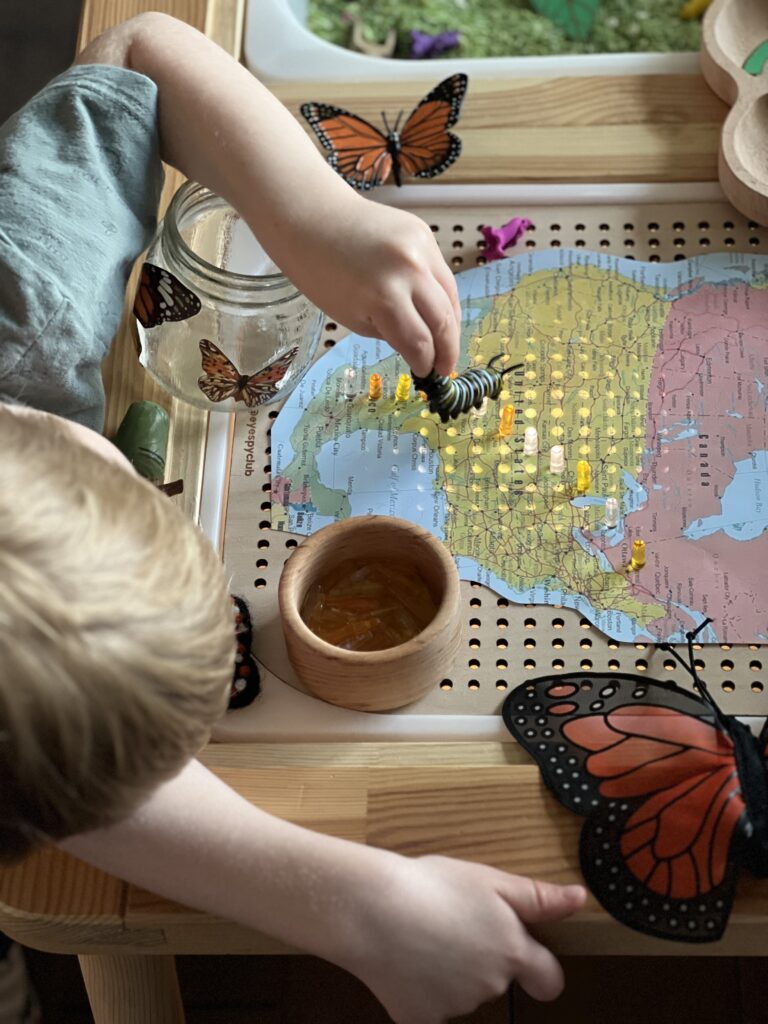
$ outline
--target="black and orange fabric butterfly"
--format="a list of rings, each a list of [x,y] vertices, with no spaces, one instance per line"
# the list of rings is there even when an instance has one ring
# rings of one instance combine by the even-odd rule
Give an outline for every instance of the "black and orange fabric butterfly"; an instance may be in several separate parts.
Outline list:
[[[539,765],[545,783],[564,806],[587,818],[580,835],[580,859],[583,876],[598,901],[620,922],[653,936],[692,942],[715,941],[723,935],[731,911],[738,867],[745,866],[758,877],[768,877],[768,732],[765,726],[758,740],[742,722],[721,713],[695,669],[692,642],[698,630],[688,634],[689,665],[668,645],[664,645],[693,676],[702,697],[679,687],[628,674],[576,673],[542,677],[514,688],[502,706],[505,725]]]
[[[298,347],[293,347],[257,373],[250,375],[242,374],[222,351],[211,340],[203,339],[199,343],[202,356],[202,368],[205,372],[198,380],[198,386],[211,402],[221,402],[232,398],[236,402],[243,402],[249,408],[265,403],[274,397],[279,391],[279,385],[298,353]]]
[[[341,108],[321,103],[304,103],[300,110],[329,154],[327,161],[351,186],[364,191],[383,184],[392,172],[396,185],[401,186],[403,176],[428,178],[439,175],[454,163],[461,153],[461,140],[448,130],[456,124],[469,82],[465,74],[456,74],[439,83],[415,108],[400,129],[402,110],[391,129],[383,113],[384,132],[360,117]]]
[[[198,297],[167,270],[146,261],[142,266],[140,278],[134,301],[133,313],[145,329],[153,328],[164,323],[181,321],[195,316],[201,310],[201,303]]]
[[[228,704],[228,708],[232,710],[248,706],[260,694],[260,672],[251,652],[253,638],[251,617],[247,603],[241,598],[235,595],[231,595],[235,620],[236,656]]]

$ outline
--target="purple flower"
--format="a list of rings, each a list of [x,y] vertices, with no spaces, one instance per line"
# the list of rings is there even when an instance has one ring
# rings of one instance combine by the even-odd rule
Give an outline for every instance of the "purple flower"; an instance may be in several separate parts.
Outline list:
[[[434,57],[445,51],[456,47],[460,40],[460,32],[453,30],[432,34],[422,32],[414,29],[410,31],[411,39],[411,59],[426,59]]]

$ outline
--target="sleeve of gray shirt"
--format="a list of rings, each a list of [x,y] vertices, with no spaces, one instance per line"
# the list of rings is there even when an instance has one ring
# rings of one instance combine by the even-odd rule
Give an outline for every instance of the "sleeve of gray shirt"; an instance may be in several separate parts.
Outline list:
[[[20,403],[53,412],[99,430],[103,426],[104,406],[101,365],[120,321],[127,278],[134,260],[152,239],[163,176],[157,136],[157,90],[152,80],[129,70],[105,65],[75,66],[51,82],[0,129],[0,401]]]

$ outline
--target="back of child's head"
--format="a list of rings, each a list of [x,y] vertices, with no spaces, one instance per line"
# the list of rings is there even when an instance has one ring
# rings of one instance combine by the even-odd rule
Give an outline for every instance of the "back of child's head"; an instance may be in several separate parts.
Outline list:
[[[0,859],[16,859],[40,843],[112,823],[125,816],[158,784],[174,775],[205,742],[212,724],[225,709],[235,652],[233,617],[222,567],[202,533],[151,484],[75,441],[63,421],[45,415],[19,416],[0,404]]]

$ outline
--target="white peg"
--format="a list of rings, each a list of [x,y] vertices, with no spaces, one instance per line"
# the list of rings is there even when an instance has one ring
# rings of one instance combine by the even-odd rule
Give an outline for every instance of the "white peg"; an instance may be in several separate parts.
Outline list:
[[[344,370],[343,383],[343,389],[344,397],[348,399],[354,399],[358,393],[357,378],[356,372],[353,368],[349,367]]]
[[[565,472],[565,462],[563,445],[553,445],[550,450],[550,472],[554,474],[561,474]]]
[[[619,519],[619,504],[617,499],[613,497],[607,497],[605,504],[605,511],[604,520],[605,526],[612,529],[618,525]]]
[[[532,456],[538,454],[538,435],[536,427],[530,426],[525,429],[523,449],[523,454],[527,456]]]

